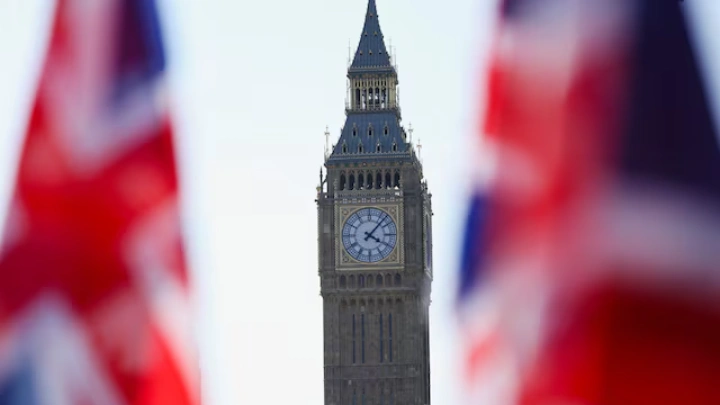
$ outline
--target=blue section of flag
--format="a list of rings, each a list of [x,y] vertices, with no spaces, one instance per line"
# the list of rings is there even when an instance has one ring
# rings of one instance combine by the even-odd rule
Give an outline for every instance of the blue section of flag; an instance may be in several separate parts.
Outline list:
[[[0,386],[0,405],[38,405],[36,386],[35,388],[34,373],[30,362],[23,362],[8,378],[2,379]]]
[[[503,18],[510,19],[520,16],[524,10],[536,3],[543,1],[541,0],[503,0],[501,4],[501,14]]]
[[[118,36],[115,71],[117,83],[115,95],[116,99],[122,97],[128,89],[132,89],[156,78],[165,70],[166,64],[165,50],[163,45],[161,29],[158,13],[155,1],[149,0],[124,0],[119,14],[121,35]]]
[[[487,199],[479,193],[475,193],[472,197],[471,200],[464,232],[464,237],[461,260],[459,295],[460,299],[464,298],[474,289],[481,278],[481,265],[483,257],[484,243],[486,232],[486,227],[488,207]]]
[[[678,3],[673,1],[644,0],[636,29],[633,71],[630,80],[630,92],[628,120],[622,143],[622,173],[632,179],[655,183],[660,182],[701,197],[710,198],[720,201],[720,151],[714,123],[697,58],[693,48],[686,21]]]

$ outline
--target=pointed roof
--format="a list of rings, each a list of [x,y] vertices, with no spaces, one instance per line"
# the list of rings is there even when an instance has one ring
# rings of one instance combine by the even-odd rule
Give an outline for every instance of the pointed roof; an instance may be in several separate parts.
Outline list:
[[[411,156],[411,146],[406,140],[405,131],[396,113],[392,111],[352,114],[348,115],[339,140],[327,162],[330,163],[351,162],[373,160],[409,160]]]
[[[376,4],[376,0],[369,0],[365,21],[359,44],[352,63],[348,72],[358,71],[379,70],[381,71],[394,70],[384,40],[379,21]]]

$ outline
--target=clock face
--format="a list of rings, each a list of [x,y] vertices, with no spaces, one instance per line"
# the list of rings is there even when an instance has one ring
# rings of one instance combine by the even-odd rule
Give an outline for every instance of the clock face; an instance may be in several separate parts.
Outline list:
[[[350,256],[361,262],[370,263],[378,262],[388,257],[395,247],[397,240],[397,227],[391,216],[386,212],[377,208],[365,208],[357,211],[350,216],[346,221],[342,230],[342,240],[344,247]]]

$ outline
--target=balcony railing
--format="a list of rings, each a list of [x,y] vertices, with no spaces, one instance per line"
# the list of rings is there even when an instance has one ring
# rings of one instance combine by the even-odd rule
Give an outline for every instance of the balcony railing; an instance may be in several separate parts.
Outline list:
[[[346,112],[364,112],[381,111],[385,110],[390,111],[396,111],[401,114],[401,108],[398,106],[393,106],[385,104],[374,104],[362,106],[354,106],[356,107],[351,106],[349,102],[346,102]]]
[[[349,190],[335,191],[335,198],[341,199],[344,198],[370,198],[368,199],[377,198],[403,198],[403,190],[398,188],[389,188],[391,189],[369,190],[366,189],[362,190]]]

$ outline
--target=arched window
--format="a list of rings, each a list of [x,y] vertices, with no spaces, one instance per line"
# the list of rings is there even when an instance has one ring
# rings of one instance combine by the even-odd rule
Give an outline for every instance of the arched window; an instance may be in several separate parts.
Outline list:
[[[368,173],[367,176],[367,189],[373,189],[373,177],[372,173]]]
[[[344,154],[348,152],[347,147],[348,146],[344,143],[343,142],[342,149],[342,153]]]
[[[376,278],[376,286],[378,287],[382,287],[383,283],[383,277],[381,275],[377,275]]]
[[[388,287],[392,286],[392,279],[390,274],[386,274],[385,279],[385,285]]]
[[[378,172],[376,175],[376,189],[381,189],[382,187],[382,177],[381,173]]]
[[[380,342],[379,349],[379,359],[380,363],[384,363],[384,345],[383,314],[379,314],[379,344]],[[381,398],[381,402],[382,404],[382,400]]]
[[[387,91],[388,90],[384,89],[382,91],[381,105],[383,108],[387,108]]]
[[[370,274],[367,278],[367,286],[370,288],[372,288],[374,283],[374,279]]]
[[[341,190],[345,190],[346,184],[346,179],[345,174],[341,174],[340,176],[339,185],[339,189]]]
[[[356,108],[360,107],[361,103],[361,92],[359,88],[355,91],[356,102],[355,105]]]
[[[349,185],[348,189],[350,190],[354,190],[355,184],[355,176],[352,174],[350,174],[349,179]]]
[[[391,180],[391,176],[389,172],[386,172],[385,177],[385,187],[389,189],[392,185]]]
[[[371,125],[368,130],[368,136],[371,137],[373,136],[373,129]]]
[[[352,313],[352,363],[355,364],[356,362],[356,315]]]
[[[363,275],[359,275],[358,278],[358,282],[359,288],[364,288],[365,286],[365,277]]]
[[[358,152],[361,153],[363,153],[363,145],[361,144],[359,144],[358,148]]]
[[[377,87],[376,86],[375,93],[375,102],[376,106],[380,107],[380,89]]]
[[[361,363],[365,363],[365,313],[361,314]]]
[[[388,316],[388,346],[389,362],[393,362],[393,324],[392,313],[389,313]]]
[[[400,186],[400,173],[398,172],[396,172],[394,178],[394,186],[395,188],[399,188]]]
[[[367,90],[365,89],[363,89],[362,94],[361,107],[362,109],[366,109],[367,107]]]
[[[339,285],[340,283],[340,288],[346,288],[347,285],[346,278],[344,275],[340,277]]]
[[[360,190],[362,190],[364,187],[364,176],[361,172],[358,176],[358,185],[357,189]]]
[[[372,108],[374,103],[374,99],[373,90],[371,87],[368,91],[368,99],[370,108]]]
[[[355,137],[357,136],[357,129],[355,126],[352,131],[352,136]]]
[[[379,144],[377,144],[376,148],[376,152],[381,152],[381,145]]]
[[[398,143],[393,143],[393,144],[392,148],[393,152],[397,152],[398,149],[397,144]]]
[[[356,276],[353,275],[349,276],[349,286],[352,288],[356,287],[355,286],[355,277]],[[387,279],[386,281],[388,281]]]
[[[401,278],[400,274],[396,274],[394,280],[395,286],[400,286],[401,284]]]
[[[389,129],[387,125],[384,128],[384,135],[386,135],[386,137],[389,133]]]

